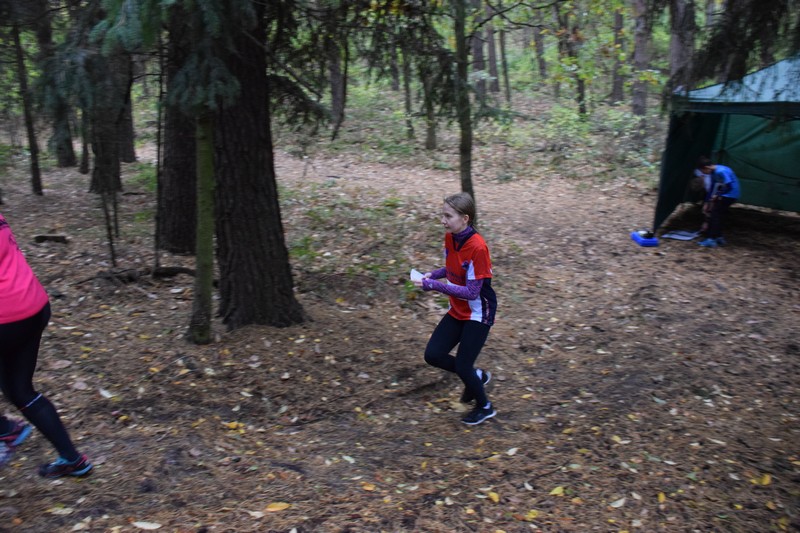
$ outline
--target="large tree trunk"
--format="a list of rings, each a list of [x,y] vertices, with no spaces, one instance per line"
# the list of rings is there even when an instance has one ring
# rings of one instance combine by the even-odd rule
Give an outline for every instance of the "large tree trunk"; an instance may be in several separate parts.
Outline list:
[[[193,222],[197,219],[196,149],[195,130],[192,118],[184,114],[175,106],[166,106],[164,117],[164,153],[163,166],[158,186],[157,225],[156,229],[158,246],[162,249],[175,253],[184,253],[191,254],[195,252],[197,231]],[[176,8],[169,21],[169,41],[167,47],[166,75],[167,81],[167,94],[172,94],[175,76],[186,59],[188,44],[184,35],[185,26],[182,12]]]
[[[30,155],[31,180],[32,190],[35,195],[43,195],[41,177],[41,173],[39,163],[39,150],[33,120],[32,100],[28,88],[27,71],[24,59],[24,54],[20,38],[20,32],[18,24],[15,22],[12,26],[12,33],[16,56],[16,62],[19,87],[23,102],[23,110],[28,139]]]
[[[302,322],[306,317],[294,294],[292,276],[281,218],[272,147],[265,51],[261,43],[265,42],[265,29],[262,17],[265,4],[253,1],[253,5],[258,14],[258,26],[233,36],[235,52],[228,57],[227,66],[240,83],[241,91],[236,104],[217,113],[215,124],[215,160],[217,172],[216,206],[217,252],[220,276],[220,312],[223,322],[231,329],[253,324],[284,326]]]

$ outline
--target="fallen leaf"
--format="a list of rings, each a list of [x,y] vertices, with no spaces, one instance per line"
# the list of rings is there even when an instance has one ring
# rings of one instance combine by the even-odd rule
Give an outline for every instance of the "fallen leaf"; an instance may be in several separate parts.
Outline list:
[[[268,512],[277,512],[285,510],[292,506],[288,503],[284,502],[275,502],[268,504],[265,510]]]
[[[495,503],[499,503],[499,500],[500,498],[498,493],[492,491],[488,493],[488,495],[489,499]]]
[[[564,493],[564,489],[562,486],[558,486],[556,487],[550,491],[549,495],[562,496]]]
[[[132,523],[132,525],[140,529],[147,530],[154,530],[158,529],[162,527],[162,525],[158,523],[142,521],[137,521]]]
[[[619,508],[625,505],[626,501],[626,500],[625,496],[609,504],[611,508]]]

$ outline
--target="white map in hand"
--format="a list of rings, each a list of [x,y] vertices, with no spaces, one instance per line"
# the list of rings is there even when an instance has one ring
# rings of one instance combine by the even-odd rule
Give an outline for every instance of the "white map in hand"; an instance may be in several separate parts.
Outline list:
[[[419,281],[423,279],[423,274],[415,269],[412,269],[410,273],[410,277],[411,281]]]

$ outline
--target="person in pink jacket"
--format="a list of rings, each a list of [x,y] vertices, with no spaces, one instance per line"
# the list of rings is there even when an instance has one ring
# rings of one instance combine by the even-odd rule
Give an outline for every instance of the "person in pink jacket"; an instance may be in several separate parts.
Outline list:
[[[40,431],[59,453],[59,458],[54,462],[40,466],[39,474],[46,478],[56,478],[64,476],[82,476],[89,473],[93,466],[86,456],[77,451],[53,404],[42,394],[35,389],[32,380],[36,366],[42,334],[49,321],[51,314],[48,296],[24,257],[5,218],[0,213],[0,388],[3,394],[24,416],[28,421]],[[0,414],[0,467],[9,462],[15,450],[31,433],[32,426],[22,421],[14,421]]]

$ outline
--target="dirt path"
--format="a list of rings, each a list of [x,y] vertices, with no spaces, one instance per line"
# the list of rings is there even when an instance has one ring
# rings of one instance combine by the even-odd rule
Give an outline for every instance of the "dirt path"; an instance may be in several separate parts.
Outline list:
[[[299,297],[313,321],[287,329],[253,327],[230,333],[218,326],[219,342],[198,349],[180,338],[191,303],[191,279],[120,286],[90,278],[108,265],[94,197],[79,191],[83,176],[51,171],[46,198],[31,197],[23,187],[7,186],[5,213],[53,298],[55,314],[42,351],[39,384],[59,406],[80,445],[99,463],[95,474],[85,481],[46,482],[36,479],[34,465],[49,458],[50,450],[38,435],[1,474],[0,511],[11,531],[137,531],[158,525],[162,531],[397,532],[780,531],[798,527],[798,382],[799,373],[798,218],[736,209],[726,249],[704,250],[689,242],[665,241],[657,248],[640,248],[627,235],[650,224],[654,199],[652,190],[623,178],[591,183],[572,181],[544,168],[505,182],[476,175],[481,228],[492,249],[501,311],[481,361],[497,376],[491,394],[500,414],[477,429],[460,425],[459,385],[420,361],[425,341],[443,311],[434,297],[407,291],[400,282],[410,267],[429,268],[438,265],[440,198],[458,188],[458,173],[333,159],[307,164],[278,153],[277,162],[289,247],[313,252],[295,259]],[[150,194],[123,196],[124,236],[118,247],[124,265],[147,265],[152,254],[145,214],[153,208]],[[31,243],[32,234],[61,230],[72,238],[69,245]],[[191,264],[187,258],[164,257],[171,264]]]

